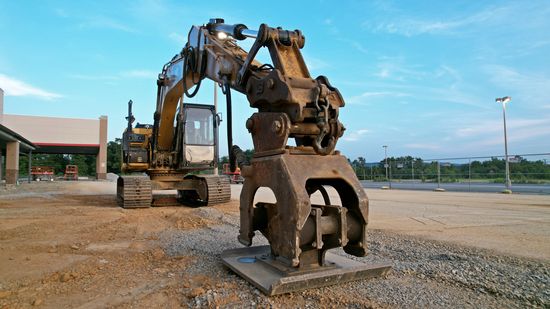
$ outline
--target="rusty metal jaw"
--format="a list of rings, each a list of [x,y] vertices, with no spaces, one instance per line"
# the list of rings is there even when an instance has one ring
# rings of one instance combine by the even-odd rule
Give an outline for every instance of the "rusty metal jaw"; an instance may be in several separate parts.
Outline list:
[[[243,168],[242,172],[245,182],[241,193],[240,212],[241,223],[239,241],[247,246],[251,245],[254,231],[260,231],[269,240],[273,256],[292,267],[309,267],[314,264],[323,266],[324,254],[326,250],[342,246],[346,252],[359,256],[366,255],[366,230],[368,211],[368,199],[346,158],[340,155],[321,156],[313,154],[294,154],[288,149],[281,154],[254,158],[249,166]],[[323,186],[331,186],[338,192],[342,205],[312,205],[310,195]],[[263,203],[253,204],[256,192],[261,186],[271,189],[276,199],[276,203]]]

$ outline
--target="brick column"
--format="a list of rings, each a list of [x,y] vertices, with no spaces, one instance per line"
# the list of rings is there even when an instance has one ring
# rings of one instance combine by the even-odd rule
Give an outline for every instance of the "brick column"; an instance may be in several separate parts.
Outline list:
[[[7,142],[6,153],[6,184],[16,184],[19,176],[19,157],[20,145],[19,141],[14,142]]]
[[[99,127],[99,144],[100,146],[98,154],[96,157],[96,175],[97,179],[106,179],[107,167],[107,132],[108,116],[101,116],[99,119],[100,124]]]

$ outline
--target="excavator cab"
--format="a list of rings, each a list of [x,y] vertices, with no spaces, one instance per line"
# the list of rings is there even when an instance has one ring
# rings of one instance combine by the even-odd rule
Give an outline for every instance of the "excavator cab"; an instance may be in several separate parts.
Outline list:
[[[206,165],[211,166],[216,160],[217,129],[218,123],[214,107],[210,105],[188,104],[183,104],[184,114],[183,150],[182,153],[184,165],[190,166],[197,165]]]

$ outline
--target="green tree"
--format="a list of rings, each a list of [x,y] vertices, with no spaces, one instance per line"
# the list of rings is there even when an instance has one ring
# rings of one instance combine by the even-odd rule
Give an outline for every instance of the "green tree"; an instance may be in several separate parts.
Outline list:
[[[110,141],[107,146],[107,172],[118,174],[122,173],[121,172],[122,150],[121,141],[118,137],[115,141]]]
[[[78,165],[79,176],[95,176],[96,172],[96,155],[64,154],[32,154],[32,166],[42,166],[53,167],[55,175],[62,176],[64,173],[66,165]],[[28,176],[28,156],[23,154],[20,158],[20,176]]]

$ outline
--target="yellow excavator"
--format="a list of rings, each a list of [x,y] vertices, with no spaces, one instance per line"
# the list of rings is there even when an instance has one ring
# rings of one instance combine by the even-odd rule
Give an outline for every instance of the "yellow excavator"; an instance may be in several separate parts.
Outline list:
[[[153,198],[152,190],[177,190],[177,201],[184,204],[204,206],[227,202],[230,200],[230,182],[226,175],[198,174],[197,172],[213,169],[218,160],[218,126],[220,122],[213,105],[191,104],[180,103],[175,111],[166,106],[175,104],[171,100],[180,100],[173,97],[159,96],[155,116],[155,125],[137,124],[133,128],[132,100],[128,104],[128,128],[123,132],[122,147],[122,171],[126,173],[144,173],[148,175],[123,175],[118,178],[117,185],[117,194],[119,205],[124,208],[141,208],[166,205],[172,199],[160,198]],[[170,90],[159,78],[159,94],[163,94]],[[176,125],[172,126],[176,117]],[[164,124],[170,122],[168,126]]]
[[[344,100],[337,88],[333,87],[325,76],[312,78],[300,51],[305,46],[305,38],[301,31],[270,27],[263,23],[256,32],[241,24],[226,24],[223,19],[211,19],[209,23],[191,28],[186,45],[163,69],[158,79],[157,105],[152,126],[137,125],[132,129],[133,116],[129,110],[128,127],[123,137],[124,170],[144,172],[149,176],[123,176],[118,179],[118,197],[123,207],[139,207],[151,205],[150,189],[176,189],[181,200],[208,205],[229,199],[228,178],[215,175],[189,174],[189,172],[212,168],[217,158],[217,128],[220,123],[210,106],[184,104],[183,97],[193,97],[198,91],[202,80],[206,78],[218,83],[226,97],[230,171],[234,173],[239,163],[244,181],[240,197],[240,225],[238,241],[247,247],[223,251],[221,255],[224,264],[267,294],[271,295],[381,275],[389,271],[390,265],[367,265],[327,251],[340,246],[347,254],[365,257],[367,249],[368,198],[347,159],[336,150],[337,141],[346,130],[338,117]],[[250,162],[241,162],[242,152],[232,142],[231,89],[245,94],[250,106],[258,110],[246,122],[246,127],[251,134],[254,146],[254,155]],[[269,188],[277,201],[254,201],[259,188]],[[263,233],[270,246],[251,247],[256,231]],[[268,49],[271,63],[262,64],[254,59],[261,48]],[[239,46],[238,41],[255,39],[248,52]],[[334,189],[339,198],[328,195],[327,187]],[[288,139],[295,140],[290,146]]]

